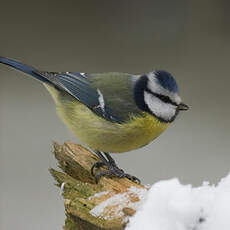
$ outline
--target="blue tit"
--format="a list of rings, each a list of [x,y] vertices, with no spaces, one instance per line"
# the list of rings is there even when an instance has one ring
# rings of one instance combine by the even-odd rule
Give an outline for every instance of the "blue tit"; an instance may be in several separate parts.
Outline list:
[[[188,109],[188,106],[183,103],[179,95],[177,83],[171,74],[165,71],[157,70],[141,75],[114,72],[104,73],[91,73],[93,74],[74,72],[45,72],[11,59],[0,57],[0,62],[23,72],[42,82],[51,95],[55,102],[58,114],[68,128],[72,130],[79,140],[95,151],[101,160],[92,166],[92,174],[94,174],[94,169],[107,166],[108,170],[104,171],[100,170],[96,175],[96,181],[102,176],[126,177],[132,180],[138,180],[137,178],[126,173],[118,167],[109,153],[120,153],[130,151],[146,145],[160,135],[175,119],[180,111]]]

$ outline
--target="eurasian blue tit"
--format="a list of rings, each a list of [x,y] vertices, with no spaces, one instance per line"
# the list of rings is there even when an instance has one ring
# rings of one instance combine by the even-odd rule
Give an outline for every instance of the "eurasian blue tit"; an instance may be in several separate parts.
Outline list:
[[[101,170],[95,175],[97,180],[102,176],[126,177],[132,180],[138,180],[137,178],[126,173],[118,167],[109,153],[117,153],[126,152],[146,145],[160,135],[175,119],[180,111],[188,109],[188,106],[183,103],[179,95],[177,83],[171,74],[165,71],[157,70],[141,75],[114,72],[104,73],[91,73],[93,74],[74,72],[45,72],[11,59],[0,57],[0,62],[28,74],[43,83],[55,101],[57,112],[68,128],[72,130],[79,140],[95,151],[101,160],[94,164],[91,171],[94,175],[94,169],[105,166],[109,169],[104,171]]]

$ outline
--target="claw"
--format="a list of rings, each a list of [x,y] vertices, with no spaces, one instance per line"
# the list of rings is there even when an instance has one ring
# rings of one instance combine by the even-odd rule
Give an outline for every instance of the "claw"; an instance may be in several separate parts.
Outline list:
[[[99,162],[94,163],[92,167],[91,168],[91,175],[94,176],[95,176],[94,172],[94,168],[99,168],[104,166],[107,165],[103,162],[97,161]]]
[[[140,184],[141,182],[138,178],[129,174],[123,173],[125,172],[121,169],[117,167],[111,166],[108,167],[109,171],[102,171],[96,174],[95,178],[96,182],[97,183],[98,183],[100,178],[104,176],[107,177],[111,177],[126,178],[136,183]],[[100,163],[99,161],[98,163]]]
[[[107,158],[107,160],[102,154],[102,152],[94,152],[97,154],[101,161],[99,161],[93,164],[93,165],[91,168],[91,175],[95,176],[95,181],[96,179],[96,183],[98,183],[100,178],[104,176],[107,177],[111,177],[126,178],[136,183],[140,184],[141,182],[138,178],[129,174],[127,174],[121,169],[117,166],[115,161],[114,160],[108,153],[104,153]],[[104,166],[106,166],[108,170],[109,171],[102,171],[98,173],[95,175],[94,170],[94,168],[100,168]]]
[[[136,177],[129,174],[125,174],[125,176],[123,177],[125,177],[132,181],[136,183],[141,184],[141,183],[140,179]]]
[[[110,171],[103,171],[101,172],[96,174],[95,179],[97,185],[98,183],[100,178],[104,176],[107,177],[111,177],[111,175]]]

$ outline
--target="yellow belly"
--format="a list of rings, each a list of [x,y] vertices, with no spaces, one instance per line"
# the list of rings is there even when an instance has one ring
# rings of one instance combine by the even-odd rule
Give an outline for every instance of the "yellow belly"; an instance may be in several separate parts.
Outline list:
[[[60,116],[69,129],[71,129],[78,139],[92,149],[107,152],[111,152],[116,153],[125,152],[142,147],[142,146],[146,145],[160,135],[169,125],[169,123],[163,123],[153,116],[147,113],[143,112],[143,116],[137,117],[130,117],[130,120],[126,123],[121,124],[109,122],[102,118],[98,116],[89,109],[84,105],[71,97],[69,98],[65,98],[61,103],[57,100],[52,91],[52,95],[56,102],[57,107],[57,111]]]

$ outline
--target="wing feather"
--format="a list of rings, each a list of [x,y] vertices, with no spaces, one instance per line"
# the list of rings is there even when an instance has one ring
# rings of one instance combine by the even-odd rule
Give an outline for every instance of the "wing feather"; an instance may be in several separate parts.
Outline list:
[[[44,72],[36,71],[37,74],[39,74],[44,77],[52,84],[57,88],[60,90],[64,90],[82,103],[84,104],[95,113],[100,116],[109,121],[114,122],[121,123],[124,121],[118,117],[115,116],[110,108],[105,105],[102,109],[100,105],[100,100],[99,100],[101,95],[98,93],[98,89],[91,87],[90,82],[83,74],[75,72],[65,72],[61,73],[53,72]]]

